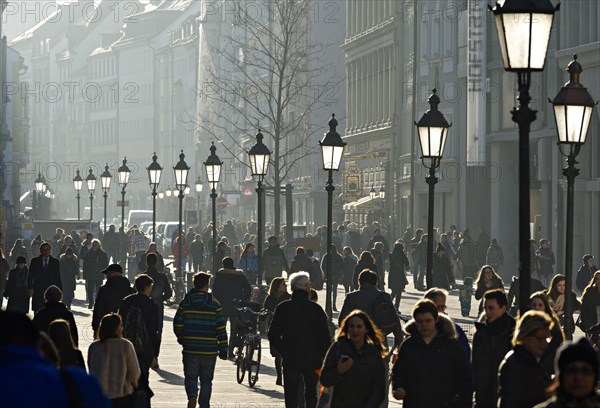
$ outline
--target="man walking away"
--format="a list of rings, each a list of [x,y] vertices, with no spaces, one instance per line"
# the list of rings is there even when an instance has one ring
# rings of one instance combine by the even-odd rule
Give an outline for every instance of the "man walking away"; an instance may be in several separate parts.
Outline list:
[[[139,387],[145,391],[148,399],[152,398],[153,393],[149,386],[149,371],[152,361],[157,357],[158,343],[158,307],[154,301],[150,298],[150,294],[153,288],[153,279],[146,274],[139,274],[135,280],[135,286],[137,293],[124,298],[119,309],[119,313],[123,319],[123,336],[132,342],[134,346],[141,371],[141,375],[139,381]]]
[[[123,276],[123,268],[118,264],[110,264],[102,273],[106,274],[107,278],[105,284],[101,286],[96,297],[96,301],[94,305],[93,312],[92,327],[96,335],[102,318],[106,314],[117,312],[124,298],[129,295],[134,293],[127,278]]]
[[[188,408],[196,407],[196,398],[201,408],[209,408],[213,379],[217,356],[223,360],[227,359],[228,344],[223,313],[220,303],[208,292],[211,274],[200,272],[195,274],[193,279],[194,287],[185,297],[178,307],[173,323],[174,332],[179,342],[183,347],[183,361],[185,381],[185,387],[188,398]],[[198,399],[198,379],[200,379],[200,394]]]
[[[158,369],[159,367],[157,359],[159,354],[162,336],[164,317],[164,303],[173,296],[171,287],[166,275],[158,271],[157,266],[159,258],[157,254],[153,253],[148,253],[145,257],[147,266],[147,270],[145,272],[153,281],[153,286],[150,295],[151,299],[158,305],[158,339],[155,351],[155,358],[152,362],[152,368]]]
[[[301,376],[305,385],[304,394],[307,408],[315,408],[317,403],[316,387],[318,379],[316,371],[320,368],[330,344],[330,340],[326,314],[318,304],[309,300],[309,294],[311,287],[309,274],[305,272],[298,272],[290,275],[290,285],[293,292],[291,300],[284,301],[278,305],[275,311],[268,334],[271,346],[282,355],[283,361],[285,404],[286,408],[298,408],[298,390]]]

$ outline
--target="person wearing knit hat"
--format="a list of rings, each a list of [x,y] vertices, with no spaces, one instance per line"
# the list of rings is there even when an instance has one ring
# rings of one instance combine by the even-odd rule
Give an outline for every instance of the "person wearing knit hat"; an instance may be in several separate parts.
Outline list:
[[[554,397],[536,406],[535,408],[566,408],[571,407],[594,408],[600,407],[600,396],[596,391],[596,387],[599,365],[597,353],[586,338],[583,338],[578,341],[566,343],[559,349],[555,362],[555,370],[557,374],[558,384]]]

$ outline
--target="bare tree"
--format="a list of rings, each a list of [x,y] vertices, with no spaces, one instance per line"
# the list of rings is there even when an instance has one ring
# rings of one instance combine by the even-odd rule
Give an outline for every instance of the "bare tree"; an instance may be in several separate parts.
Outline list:
[[[218,141],[235,158],[247,167],[247,156],[240,153],[248,149],[254,142],[254,134],[260,129],[265,136],[265,144],[272,150],[270,171],[265,182],[274,189],[275,234],[279,235],[281,214],[280,191],[282,184],[308,161],[307,157],[318,149],[316,133],[323,130],[326,124],[312,123],[318,110],[326,109],[342,81],[336,77],[336,68],[331,64],[324,63],[327,44],[316,44],[310,40],[312,0],[279,0],[256,3],[236,2],[234,25],[222,24],[221,31],[225,26],[228,32],[217,37],[221,42],[219,46],[213,45],[210,62],[199,59],[206,79],[199,83],[198,97],[199,109],[194,121],[203,139],[208,137]]]

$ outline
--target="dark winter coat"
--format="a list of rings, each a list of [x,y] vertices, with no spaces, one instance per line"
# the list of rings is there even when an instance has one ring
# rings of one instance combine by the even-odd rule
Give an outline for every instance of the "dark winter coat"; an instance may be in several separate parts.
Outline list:
[[[267,281],[273,279],[273,278],[282,276],[282,271],[284,270],[289,271],[288,263],[285,254],[282,249],[277,246],[273,247],[269,246],[263,253],[261,261],[261,266],[263,270],[263,276]]]
[[[62,289],[62,284],[60,274],[60,267],[59,260],[50,256],[48,262],[47,271],[44,271],[43,264],[43,258],[41,255],[32,259],[30,264],[28,276],[28,289],[33,290],[32,303],[32,309],[34,312],[40,309],[44,304],[44,293],[49,286],[55,285]]]
[[[594,272],[598,269],[594,264],[591,268],[586,265],[581,265],[577,273],[576,280],[576,285],[577,289],[581,292],[588,286],[592,279]]]
[[[158,356],[159,344],[159,335],[158,331],[159,315],[157,304],[148,296],[144,294],[138,293],[127,296],[124,298],[119,308],[119,314],[122,316],[124,327],[127,323],[127,317],[132,306],[138,307],[141,311],[147,333],[150,339],[150,344],[144,347],[144,352],[137,355],[140,366],[145,367],[149,367],[153,359]],[[136,339],[128,339],[133,342]]]
[[[8,311],[12,311],[27,314],[29,311],[29,306],[30,298],[28,292],[27,280],[28,278],[28,269],[26,266],[22,269],[14,268],[9,273],[8,281],[4,293],[4,297],[9,299],[6,309]]]
[[[343,259],[342,274],[342,284],[348,287],[353,288],[353,284],[352,279],[353,279],[354,269],[357,264],[357,259],[355,255],[351,254],[346,254]]]
[[[389,252],[389,246],[387,241],[386,238],[381,235],[374,235],[369,241],[365,250],[372,250],[377,242],[381,242],[384,246],[383,253],[384,256],[388,254]]]
[[[377,266],[374,263],[366,262],[361,263],[360,260],[356,266],[355,266],[352,281],[353,279],[353,288],[356,290],[360,289],[359,288],[359,279],[358,279],[360,274],[364,269],[368,269],[378,274],[379,277],[379,275]]]
[[[160,308],[164,308],[164,302],[170,299],[173,294],[171,286],[166,274],[162,273],[155,267],[148,267],[145,273],[153,279],[153,285],[152,290],[150,296],[158,306]]]
[[[539,403],[545,401],[548,397],[545,390],[551,383],[550,374],[545,372],[541,363],[537,361],[535,357],[522,346],[518,345],[506,355],[499,368],[499,408],[530,408]]]
[[[6,286],[9,271],[11,269],[8,262],[4,257],[0,258],[0,295]]]
[[[76,280],[79,275],[79,258],[73,254],[71,259],[67,258],[64,254],[60,256],[60,268],[61,280],[63,287],[63,292],[65,300],[68,297],[67,294],[70,294],[70,299],[73,298],[76,287]]]
[[[474,389],[476,402],[475,408],[495,408],[497,404],[498,374],[498,368],[506,354],[512,348],[511,341],[516,322],[512,316],[505,314],[492,323],[482,322],[475,322],[476,333],[473,338],[472,363]]]
[[[144,253],[144,255],[140,257],[140,260],[138,264],[138,269],[141,271],[145,271],[149,268],[148,267],[146,260],[146,256],[150,253],[154,253],[158,257],[157,261],[156,268],[160,273],[163,273],[165,269],[164,258],[161,254],[148,250]]]
[[[96,333],[103,316],[109,313],[113,313],[118,311],[123,299],[127,296],[135,292],[131,287],[128,279],[121,275],[116,275],[108,278],[104,285],[101,286],[98,292],[93,311],[92,328]]]
[[[291,295],[288,293],[283,293],[282,295],[278,296],[272,295],[268,295],[265,299],[263,307],[272,313],[274,313],[277,306],[282,302],[291,299]]]
[[[86,280],[97,281],[101,282],[104,278],[102,271],[108,267],[109,261],[106,253],[101,249],[95,250],[87,250],[83,259],[83,278]]]
[[[339,318],[338,324],[341,325],[345,317],[350,314],[353,310],[358,309],[363,311],[373,319],[375,302],[377,298],[382,292],[376,286],[365,284],[358,290],[354,291],[347,294],[338,318]],[[402,341],[403,335],[400,324],[398,324],[393,332],[396,344],[398,344]],[[383,292],[388,299],[389,304],[393,304],[389,293]]]
[[[447,256],[438,257],[436,253],[433,257],[433,286],[450,290],[450,284],[453,280],[452,267],[449,260]]]
[[[242,270],[236,269],[226,269],[222,268],[217,272],[214,280],[212,293],[217,301],[221,304],[223,311],[223,315],[227,318],[235,317],[236,307],[234,300],[249,300],[251,295],[251,287],[247,279]]]
[[[589,287],[584,293],[582,298],[581,311],[581,325],[582,330],[587,331],[593,326],[599,323],[597,317],[597,307],[600,307],[600,293],[596,287]]]
[[[75,320],[72,312],[67,309],[66,305],[61,302],[46,302],[44,306],[35,314],[33,320],[41,331],[47,332],[51,322],[57,319],[65,319],[69,324],[71,335],[76,346],[78,343],[78,332]]]
[[[332,253],[331,268],[331,282],[333,290],[336,290],[337,285],[340,283],[343,271],[343,264],[344,260],[342,256],[337,252]],[[325,273],[325,277],[327,273],[327,253],[322,257],[321,264],[321,268]]]
[[[307,291],[302,290],[294,290],[291,300],[285,301],[279,304],[276,309],[268,333],[270,345],[282,355],[284,368],[295,370],[315,370],[321,367],[323,360],[330,345],[330,339],[327,322],[327,316],[320,305],[309,300]]]
[[[321,374],[320,381],[323,386],[335,386],[331,406],[333,408],[378,408],[384,400],[386,388],[385,368],[380,350],[374,345],[366,343],[360,350],[356,350],[351,341],[344,337],[339,339],[331,345],[326,355]],[[347,355],[354,361],[351,367],[345,374],[340,374],[336,368],[341,355]]]
[[[494,275],[492,278],[491,286],[487,287],[484,282],[483,279],[477,283],[477,287],[475,292],[475,296],[476,300],[480,300],[478,312],[480,315],[483,310],[483,297],[485,293],[490,290],[498,289],[502,289],[504,292],[504,285],[502,280],[497,278]]]
[[[408,259],[404,251],[403,246],[395,245],[393,250],[389,257],[389,262],[390,268],[388,276],[388,283],[391,290],[398,292],[403,292],[405,287],[408,283],[405,270],[410,267]]]
[[[298,254],[291,260],[290,267],[289,274],[301,271],[308,272],[312,277],[312,271],[313,267],[311,259],[304,253]]]
[[[119,248],[119,237],[117,232],[116,231],[112,231],[108,230],[104,235],[102,242],[103,246],[106,250],[112,254],[116,254]]]
[[[519,308],[519,296],[520,286],[518,277],[513,277],[507,296],[509,309],[509,313],[515,317]],[[538,291],[545,291],[546,288],[539,280],[532,277],[531,280],[531,293],[534,293]]]
[[[359,253],[361,249],[361,236],[359,232],[355,230],[348,232],[349,241],[349,245],[355,253]]]
[[[553,265],[555,265],[555,256],[551,248],[540,248],[535,252],[538,258],[539,268],[539,275],[549,275],[550,277],[554,274]]]
[[[440,314],[437,326],[438,333],[428,345],[419,334],[414,320],[408,323],[404,331],[410,336],[403,341],[398,353],[398,359],[392,370],[392,379],[393,389],[403,388],[407,394],[403,401],[403,408],[441,408],[448,407],[459,408],[471,406],[472,390],[469,366],[467,359],[458,341],[454,325],[449,318]]]

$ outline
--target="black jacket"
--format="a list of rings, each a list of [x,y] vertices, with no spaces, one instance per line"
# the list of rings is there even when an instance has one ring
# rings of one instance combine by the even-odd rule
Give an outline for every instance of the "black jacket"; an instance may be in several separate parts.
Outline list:
[[[359,288],[359,279],[358,279],[360,274],[364,269],[368,269],[375,273],[379,275],[377,266],[373,263],[362,263],[359,261],[355,267],[354,270],[353,279],[352,277],[353,283],[353,288],[356,290],[360,289]]]
[[[404,251],[403,246],[395,245],[393,250],[389,257],[389,262],[390,268],[388,276],[389,289],[401,292],[403,291],[408,282],[405,271],[410,267],[408,259]]]
[[[449,258],[445,255],[440,258],[435,253],[433,256],[433,268],[432,272],[433,278],[433,286],[450,290],[450,284],[453,283],[452,267]]]
[[[589,287],[584,293],[582,297],[581,306],[581,326],[582,330],[586,331],[598,323],[597,313],[597,309],[600,305],[600,292],[594,287]],[[576,295],[571,295],[574,297]]]
[[[476,403],[475,408],[495,408],[497,404],[498,372],[498,368],[506,354],[512,348],[511,341],[515,325],[515,320],[509,314],[505,314],[492,323],[480,322],[475,323],[476,332],[473,338],[472,360],[473,380]]]
[[[164,273],[159,272],[156,267],[148,267],[145,273],[153,279],[153,287],[150,296],[156,303],[160,308],[164,308],[164,302],[171,298],[173,294],[171,286],[167,277]]]
[[[334,291],[342,278],[344,258],[336,251],[332,253],[331,266],[331,283]],[[321,258],[321,269],[326,277],[327,271],[327,264],[328,260],[327,253]]]
[[[222,307],[224,317],[231,318],[235,316],[235,309],[236,305],[234,300],[249,300],[251,295],[251,287],[247,279],[242,270],[236,269],[225,269],[223,268],[218,270],[215,277],[212,290],[214,297],[218,300]]]
[[[43,266],[43,258],[41,255],[32,259],[30,264],[28,276],[28,289],[33,290],[32,303],[32,310],[35,312],[44,306],[44,293],[47,288],[52,285],[55,285],[62,289],[62,285],[60,273],[60,267],[59,260],[51,256],[49,257],[47,271],[44,271]]]
[[[289,273],[292,273],[301,271],[308,272],[311,277],[312,275],[313,265],[311,260],[305,253],[295,255],[290,264],[290,268]]]
[[[75,320],[72,312],[67,309],[66,305],[60,302],[46,302],[44,306],[36,313],[33,320],[39,329],[47,333],[51,322],[57,319],[65,319],[69,324],[70,331],[75,345],[78,345],[78,332]]]
[[[122,301],[125,297],[135,292],[131,287],[128,279],[121,275],[117,275],[107,279],[104,285],[101,286],[98,292],[93,311],[92,328],[96,333],[101,320],[104,315],[118,311]]]
[[[353,288],[353,283],[352,281],[354,273],[354,269],[357,264],[356,256],[347,254],[343,257],[342,276],[342,281],[343,285],[348,287]]]
[[[385,368],[381,353],[374,345],[366,343],[360,350],[356,350],[351,342],[344,337],[339,339],[331,345],[326,355],[321,374],[320,381],[323,386],[335,386],[331,407],[336,408],[378,408],[384,400],[386,388]],[[340,374],[336,368],[341,355],[347,355],[354,361],[351,367],[345,374]]]
[[[440,313],[437,325],[438,334],[427,344],[419,334],[414,321],[408,323],[405,330],[409,335],[400,346],[397,362],[393,365],[392,378],[393,389],[403,388],[407,394],[403,402],[403,408],[461,408],[471,407],[472,391],[468,361],[457,338],[457,334],[454,325],[450,319]]]
[[[506,355],[499,368],[499,408],[530,408],[545,401],[548,397],[546,390],[551,383],[550,375],[544,371],[542,364],[538,362],[532,354],[527,351],[524,347],[518,345]]]
[[[104,278],[102,271],[108,267],[109,261],[106,252],[100,249],[96,250],[97,251],[92,250],[84,251],[85,253],[83,260],[83,278],[87,280],[97,281],[101,282]]]
[[[151,345],[145,349],[143,354],[138,354],[138,360],[143,367],[149,367],[153,358],[157,357],[159,348],[159,343],[158,324],[159,320],[158,307],[152,299],[144,294],[138,293],[124,298],[119,308],[119,313],[122,317],[124,326],[127,321],[127,316],[132,306],[138,307],[141,311],[148,336],[150,337]]]
[[[283,356],[283,367],[301,370],[315,370],[321,367],[323,360],[330,344],[330,338],[327,323],[327,316],[321,307],[316,303],[309,300],[307,291],[301,290],[294,290],[291,300],[282,302],[277,306],[268,334],[270,345]]]

